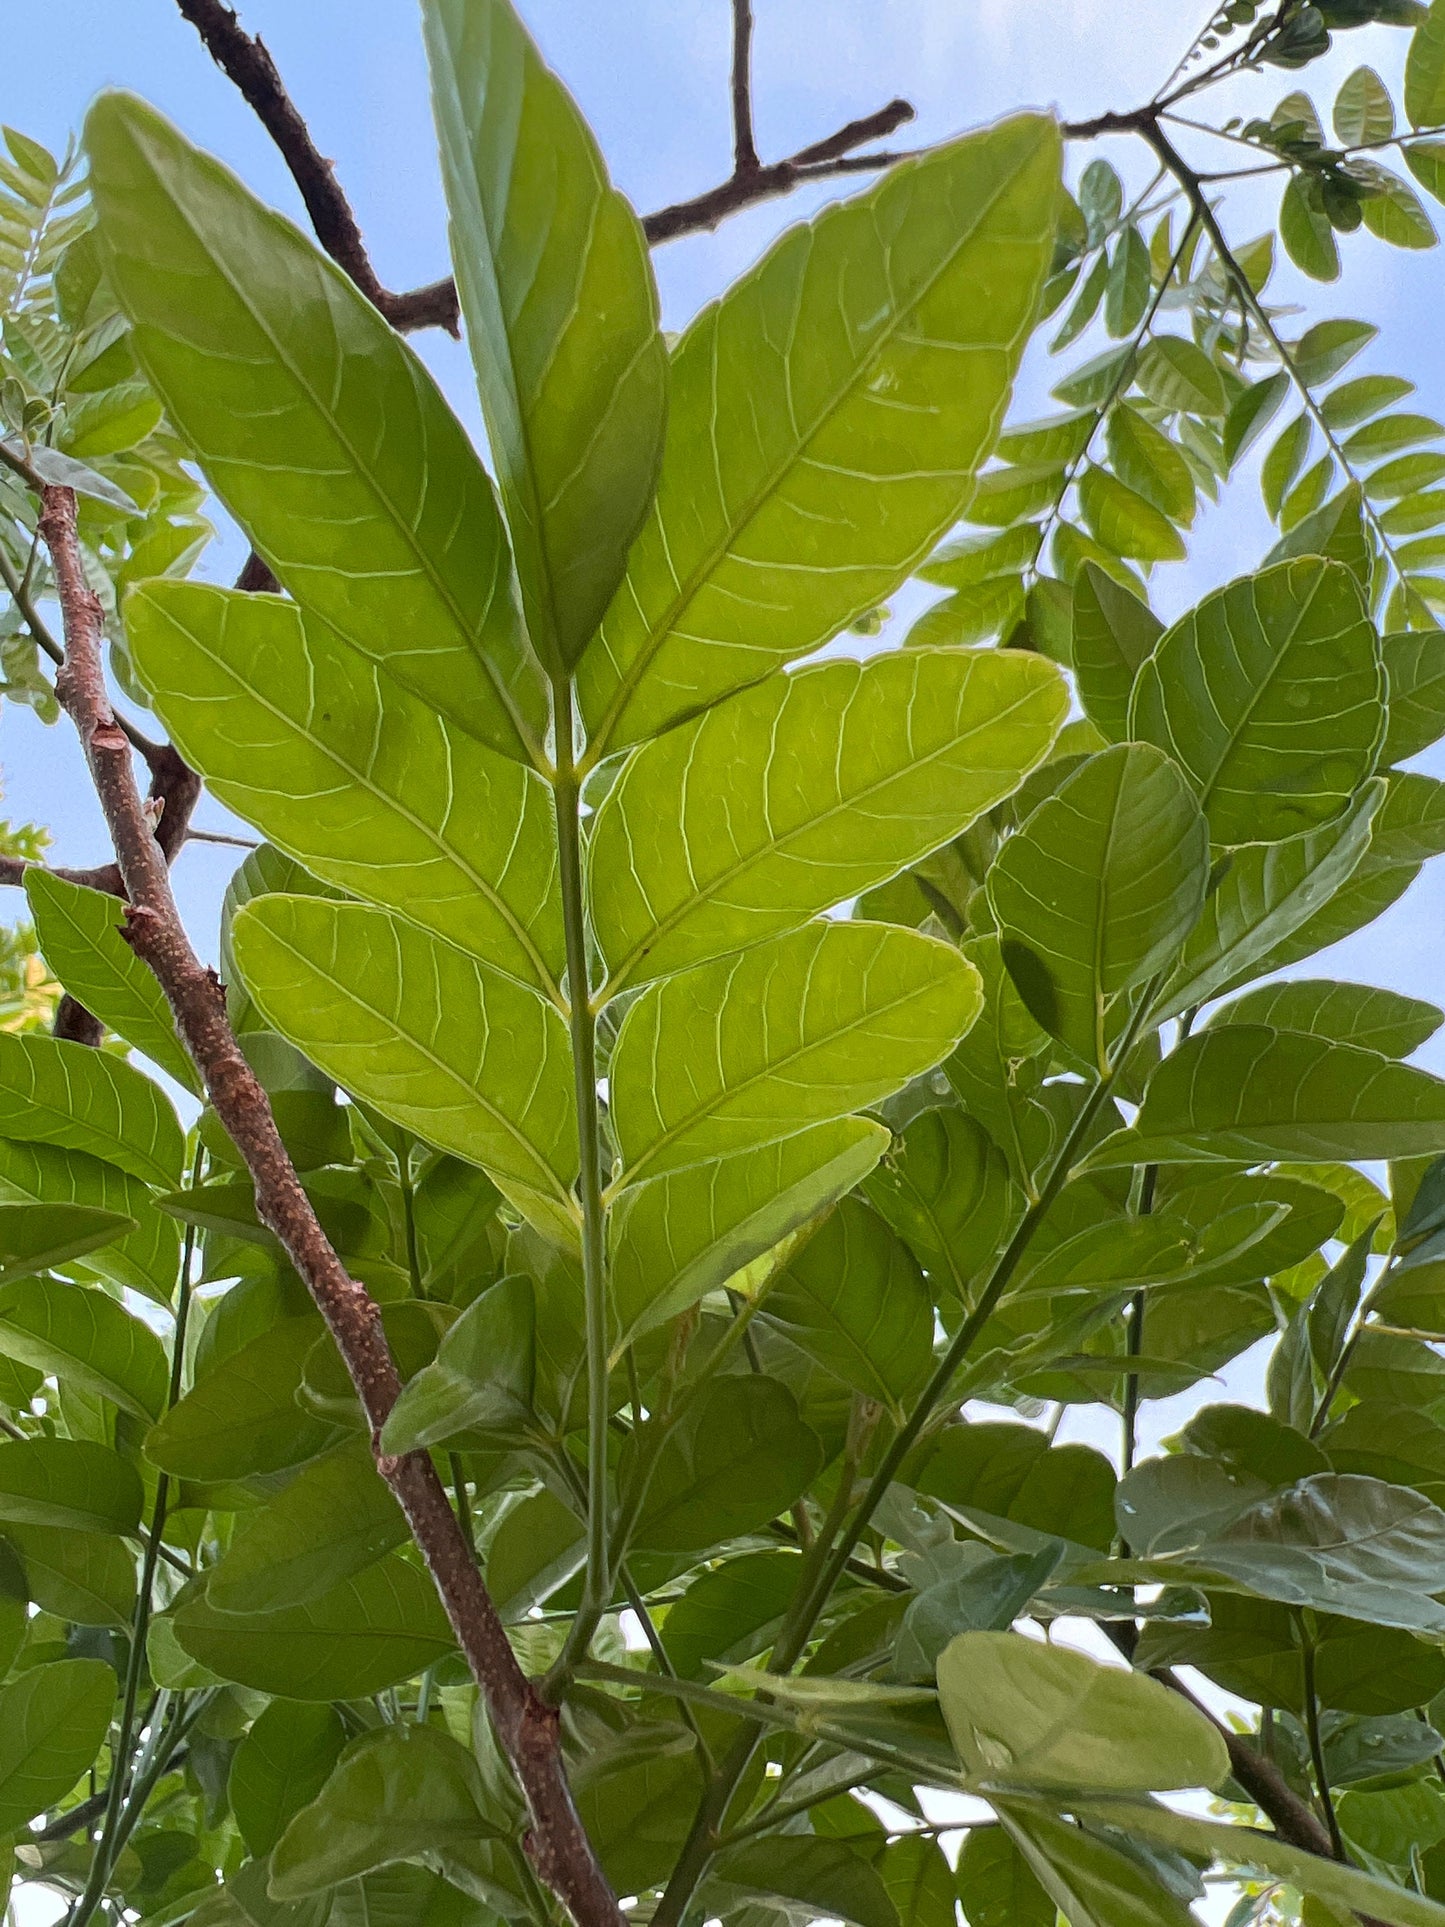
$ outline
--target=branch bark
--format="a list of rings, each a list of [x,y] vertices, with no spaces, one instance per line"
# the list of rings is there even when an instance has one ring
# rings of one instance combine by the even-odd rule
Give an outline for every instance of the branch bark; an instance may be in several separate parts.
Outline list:
[[[76,499],[68,489],[46,488],[39,529],[50,553],[63,620],[65,659],[57,678],[57,693],[78,732],[112,838],[127,901],[128,939],[164,988],[180,1035],[205,1081],[211,1104],[251,1171],[258,1213],[309,1287],[346,1364],[371,1429],[377,1467],[405,1513],[531,1811],[532,1827],[525,1844],[538,1873],[582,1927],[625,1927],[623,1916],[576,1814],[562,1761],[559,1715],[539,1698],[519,1664],[429,1454],[385,1455],[379,1448],[380,1431],[401,1389],[375,1300],[350,1276],[323,1231],[283,1146],[265,1092],[249,1068],[227,1019],[221,984],[194,954],[175,905],[165,855],[137,789],[126,739],[118,727],[106,691],[101,652],[101,607],[85,582],[76,532]]]
[[[455,336],[459,331],[459,306],[454,283],[447,278],[401,295],[385,289],[374,270],[353,211],[331,163],[321,155],[264,42],[244,31],[233,8],[221,0],[177,0],[178,9],[196,30],[212,58],[248,101],[280,152],[302,196],[319,243],[394,327],[403,332],[439,325]],[[712,228],[743,207],[784,194],[810,180],[885,167],[900,157],[892,154],[857,155],[856,148],[883,138],[914,117],[912,106],[898,99],[778,163],[766,167],[758,160],[752,128],[749,67],[752,20],[750,0],[734,0],[733,98],[735,167],[730,179],[704,194],[644,216],[642,225],[651,245]]]
[[[751,94],[751,59],[753,28],[751,0],[733,0],[733,37],[731,91],[734,138],[734,178],[754,173],[760,165],[754,133]]]
[[[196,30],[214,61],[241,92],[277,146],[300,192],[319,243],[399,332],[439,325],[455,337],[459,332],[459,308],[455,288],[448,279],[402,295],[384,288],[370,260],[357,220],[331,163],[319,151],[304,119],[291,100],[272,57],[261,39],[244,31],[234,10],[222,0],[176,0],[181,13]]]

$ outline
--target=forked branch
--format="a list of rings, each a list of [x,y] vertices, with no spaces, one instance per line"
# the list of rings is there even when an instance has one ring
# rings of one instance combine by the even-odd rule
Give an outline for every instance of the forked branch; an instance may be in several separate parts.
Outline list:
[[[111,836],[126,894],[129,942],[158,978],[218,1117],[243,1157],[253,1180],[257,1212],[305,1281],[341,1353],[370,1426],[378,1470],[401,1505],[527,1801],[533,1824],[526,1844],[538,1873],[582,1927],[622,1927],[624,1919],[573,1807],[562,1761],[558,1714],[542,1702],[523,1673],[428,1453],[394,1456],[380,1452],[380,1431],[401,1389],[376,1302],[348,1273],[320,1225],[277,1131],[267,1096],[247,1064],[229,1024],[221,985],[190,945],[172,895],[168,866],[135,782],[129,747],[114,717],[103,676],[101,606],[86,583],[77,536],[75,496],[68,489],[46,488],[40,530],[51,556],[66,645],[56,690],[78,733]]]
[[[331,163],[319,151],[306,122],[289,95],[273,59],[260,37],[248,34],[226,0],[176,0],[181,13],[197,31],[210,54],[250,104],[280,152],[300,192],[319,243],[395,328],[403,332],[439,325],[455,336],[459,330],[459,307],[454,283],[448,278],[404,294],[385,289],[370,260],[357,220]],[[747,0],[735,0],[733,90],[735,163],[731,178],[705,193],[645,216],[642,225],[652,246],[685,234],[709,230],[743,207],[788,193],[809,180],[882,168],[899,157],[890,153],[857,154],[858,147],[885,138],[915,115],[910,104],[899,99],[781,161],[767,166],[759,162],[752,125],[750,82],[751,7]]]

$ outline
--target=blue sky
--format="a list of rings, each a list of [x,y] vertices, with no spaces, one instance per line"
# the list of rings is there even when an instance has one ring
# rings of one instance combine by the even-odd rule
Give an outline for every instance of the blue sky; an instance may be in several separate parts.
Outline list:
[[[1147,99],[1202,20],[1190,0],[819,0],[756,0],[756,103],[763,156],[781,155],[900,94],[916,103],[919,118],[898,140],[932,141],[1027,103],[1077,118]],[[244,0],[243,23],[262,34],[355,204],[383,280],[398,288],[431,279],[446,267],[445,235],[417,18],[411,0]],[[728,0],[521,0],[531,28],[592,119],[619,182],[644,211],[708,187],[728,172]],[[266,136],[168,0],[46,0],[44,7],[7,8],[0,116],[53,145],[61,147],[100,88],[120,84],[146,95],[283,209],[300,215],[294,187]],[[1302,295],[1312,314],[1358,314],[1381,323],[1383,335],[1364,363],[1412,375],[1426,409],[1445,408],[1445,361],[1438,346],[1438,296],[1445,254],[1402,255],[1361,234],[1346,244],[1345,277],[1325,290],[1282,272],[1277,288]],[[102,854],[102,830],[71,741],[11,704],[0,715],[0,761],[9,815],[51,825],[57,862],[92,862]],[[817,190],[747,212],[716,233],[672,243],[655,254],[667,325],[676,328],[824,196]],[[1333,972],[1445,996],[1433,954],[1445,892],[1426,877],[1403,905],[1328,960]],[[1158,576],[1159,607],[1169,613],[1258,560],[1271,539],[1251,479],[1221,509],[1202,516],[1192,560]],[[213,947],[219,898],[235,853],[192,844],[177,870],[178,893],[202,946]],[[1332,56],[1303,75],[1325,114],[1339,80],[1364,58],[1393,74],[1403,55],[1405,36],[1379,30],[1343,37]],[[477,413],[464,349],[432,334],[419,342],[462,416],[475,426]],[[1230,200],[1229,228],[1243,239],[1267,220],[1279,184],[1249,184]],[[1293,83],[1275,73],[1240,83],[1229,110],[1257,112]],[[1015,414],[1042,412],[1050,376],[1041,348],[1026,369]],[[1126,141],[1102,148],[1137,179],[1142,158]],[[228,541],[204,568],[223,578],[238,560]],[[207,803],[200,821],[222,828],[225,814]],[[1225,165],[1229,150],[1213,147],[1209,164]]]

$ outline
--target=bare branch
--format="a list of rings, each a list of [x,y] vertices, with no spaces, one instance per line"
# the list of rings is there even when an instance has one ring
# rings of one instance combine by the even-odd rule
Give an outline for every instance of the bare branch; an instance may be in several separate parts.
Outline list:
[[[436,325],[459,334],[459,306],[454,284],[449,278],[401,295],[384,289],[369,259],[356,218],[331,164],[322,156],[262,40],[244,31],[234,10],[222,0],[176,0],[180,11],[196,30],[215,61],[239,89],[270,134],[298,186],[319,243],[394,327],[404,332]],[[734,0],[732,92],[735,166],[732,178],[704,194],[644,216],[642,226],[652,246],[688,233],[710,230],[741,208],[785,194],[812,179],[885,168],[901,157],[893,154],[856,155],[857,147],[886,137],[915,116],[912,106],[899,98],[778,163],[764,167],[758,159],[752,125],[750,70],[752,19],[750,0]],[[239,586],[271,587],[260,581]]]
[[[324,1233],[282,1143],[264,1090],[249,1068],[228,1022],[222,985],[196,956],[175,906],[166,859],[135,784],[129,749],[111,711],[101,658],[102,612],[84,577],[77,534],[75,496],[67,489],[47,488],[40,527],[51,556],[63,620],[65,656],[56,691],[77,729],[115,847],[126,892],[129,942],[157,976],[217,1115],[240,1151],[253,1179],[258,1217],[276,1236],[309,1289],[341,1353],[369,1423],[377,1467],[401,1505],[528,1803],[534,1823],[526,1845],[539,1874],[583,1927],[625,1927],[625,1920],[576,1814],[562,1763],[559,1714],[540,1699],[520,1667],[428,1453],[389,1455],[380,1451],[380,1431],[401,1389],[376,1302],[348,1273]]]
[[[731,91],[734,143],[734,178],[739,179],[755,173],[760,165],[754,134],[751,95],[751,57],[753,26],[751,0],[733,0],[733,33]]]
[[[210,54],[243,95],[273,139],[295,181],[320,244],[378,310],[400,331],[437,324],[455,336],[459,333],[459,310],[454,287],[447,281],[407,295],[394,295],[382,285],[371,263],[355,215],[329,161],[318,150],[305,121],[292,102],[272,58],[260,37],[246,34],[233,9],[221,0],[176,0],[182,14],[197,31]]]
[[[878,171],[910,156],[891,152],[857,155],[844,150],[885,136],[914,117],[912,105],[899,99],[794,156],[732,178],[701,195],[643,216],[642,227],[652,246],[689,234],[714,229],[725,219],[748,206],[786,194],[808,182],[856,172]]]

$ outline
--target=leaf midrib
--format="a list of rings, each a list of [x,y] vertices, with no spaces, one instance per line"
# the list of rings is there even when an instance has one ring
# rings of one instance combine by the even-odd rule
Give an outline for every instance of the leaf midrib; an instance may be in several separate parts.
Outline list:
[[[942,976],[931,983],[917,986],[886,1002],[868,1006],[852,1021],[805,1041],[779,1058],[772,1059],[744,1081],[724,1087],[713,1099],[695,1107],[657,1137],[636,1164],[626,1169],[605,1195],[609,1200],[621,1187],[635,1185],[652,1162],[697,1123],[747,1091],[774,1078],[799,1059],[857,1031],[872,1022],[944,987]],[[810,1123],[828,1122],[827,1116],[805,1120]],[[671,1171],[689,1168],[677,1165],[658,1175],[669,1175]],[[778,1137],[790,1134],[785,1128],[777,1133]],[[759,1144],[776,1141],[767,1136]],[[707,1161],[702,1156],[693,1163]],[[851,1114],[846,1109],[837,1115]]]
[[[368,773],[322,741],[311,727],[292,717],[259,691],[254,684],[243,679],[230,663],[215,655],[195,633],[167,611],[167,619],[176,623],[202,657],[235,683],[239,689],[284,728],[293,731],[317,753],[353,780],[357,786],[409,824],[456,868],[501,917],[536,972],[536,983],[527,987],[540,989],[549,1001],[565,1012],[559,1001],[560,991],[554,974],[547,966],[525,928],[490,879],[475,870],[454,846],[446,842],[440,831],[429,825],[397,797],[389,795],[374,782]],[[415,926],[447,941],[456,942],[417,919],[401,905],[377,905],[393,911]],[[256,787],[241,784],[239,779],[217,778],[217,783],[224,783],[229,787]],[[381,676],[387,673],[373,658],[364,657],[369,666]],[[352,648],[331,623],[326,624],[346,647]],[[527,764],[518,764],[525,781],[531,772]],[[306,859],[296,851],[288,851],[296,861],[304,863]],[[504,968],[490,959],[478,959],[499,970]],[[304,626],[300,623],[298,610],[298,626],[304,647]],[[348,863],[362,864],[361,858],[347,858]]]
[[[363,463],[333,411],[322,402],[221,257],[213,252],[179,196],[167,196],[204,256],[218,272],[271,349],[275,357],[330,430],[388,521],[402,536],[404,544],[415,556],[419,572],[431,585],[465,643],[468,657],[483,669],[520,745],[534,762],[540,751],[517,709],[510,690],[501,679],[489,655],[476,648],[451,590],[444,584],[409,524],[384,492],[369,465]],[[347,295],[363,301],[347,278],[329,262],[318,256],[315,264],[324,276],[335,276]],[[157,166],[146,155],[146,162],[160,191],[166,194]],[[422,370],[412,368],[404,344],[401,351],[408,374],[413,377]],[[499,562],[504,546],[499,516]],[[496,580],[505,572],[499,567]],[[497,598],[489,598],[489,609]]]
[[[1041,683],[979,726],[852,793],[802,823],[783,836],[749,852],[688,897],[656,924],[628,951],[599,994],[599,1002],[619,993],[638,958],[649,952],[699,908],[710,907],[718,894],[740,877],[787,852],[797,842],[839,818],[866,807],[878,793],[921,773],[952,755],[983,730],[1007,723],[1019,709],[1029,706],[1046,688],[1052,692],[1054,685]],[[960,826],[897,866],[905,869],[950,841],[984,812],[978,809]],[[779,932],[775,925],[736,947],[742,950]],[[626,803],[626,792],[619,784],[619,807]],[[752,913],[765,918],[771,913],[761,909]],[[804,923],[816,912],[808,911],[800,918]],[[780,905],[779,914],[793,914]]]
[[[664,613],[651,625],[645,642],[617,682],[617,688],[599,720],[588,754],[594,760],[603,755],[612,733],[653,659],[674,631],[677,620],[722,561],[731,553],[739,536],[775,494],[809,448],[853,394],[941,278],[955,265],[961,253],[974,241],[985,218],[1023,172],[1027,160],[1015,168],[987,200],[980,204],[976,221],[936,270],[920,286],[908,309],[896,314],[862,362],[851,365],[849,379],[834,391],[785,462],[764,478],[739,515],[734,516],[724,535],[679,587]],[[673,359],[675,365],[700,334],[704,325],[715,321],[727,296],[706,308],[689,328]],[[921,171],[933,157],[924,156],[902,167],[892,176],[893,185],[907,172]],[[810,251],[817,224],[817,217],[809,229]],[[662,480],[660,476],[657,500],[661,498]]]
[[[538,1149],[524,1136],[508,1116],[418,1038],[403,1029],[395,1015],[379,1009],[330,974],[322,970],[275,927],[262,922],[260,928],[309,972],[324,979],[344,998],[366,1012],[416,1052],[451,1083],[458,1085],[475,1104],[503,1128],[503,1135],[525,1152],[530,1162],[544,1172],[548,1185],[531,1187],[553,1197],[572,1216],[576,1210],[569,1191]],[[528,1185],[532,1181],[520,1176],[513,1181]],[[370,913],[385,917],[391,913],[378,909]],[[475,967],[478,960],[468,957],[467,961]]]

